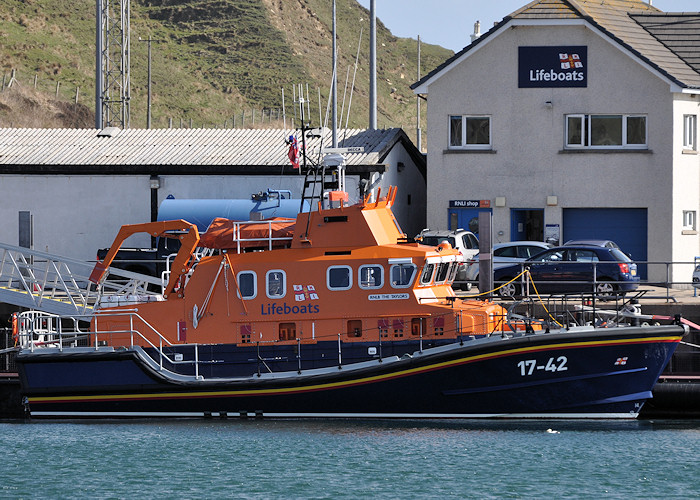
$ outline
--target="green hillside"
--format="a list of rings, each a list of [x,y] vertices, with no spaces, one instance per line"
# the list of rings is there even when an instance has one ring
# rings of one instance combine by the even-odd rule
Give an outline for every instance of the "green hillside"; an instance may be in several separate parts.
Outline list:
[[[178,126],[217,127],[240,125],[245,111],[245,126],[252,126],[253,111],[259,127],[263,108],[265,124],[282,109],[282,87],[284,91],[288,127],[294,112],[291,103],[294,83],[309,90],[313,126],[319,122],[319,89],[321,95],[320,116],[325,117],[331,78],[331,0],[131,0],[131,127],[145,127],[147,94],[147,44],[138,39],[155,39],[152,45],[152,118],[154,127]],[[0,94],[0,126],[94,126],[94,86],[95,0],[6,0],[0,4],[0,66],[7,86],[12,70],[16,70],[15,83]],[[377,51],[378,127],[402,126],[414,136],[416,100],[408,86],[416,80],[416,40],[396,38],[378,20]],[[338,64],[338,113],[349,107],[350,91],[345,92],[346,77],[352,83],[361,32],[362,38],[348,127],[366,127],[368,123],[369,13],[354,0],[337,0]],[[441,47],[422,44],[422,76],[449,57],[452,52]]]

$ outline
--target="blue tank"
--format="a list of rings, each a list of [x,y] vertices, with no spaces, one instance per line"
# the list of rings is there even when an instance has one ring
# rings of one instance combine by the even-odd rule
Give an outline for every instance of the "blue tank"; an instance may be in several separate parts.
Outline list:
[[[252,195],[250,199],[176,199],[170,196],[160,204],[158,215],[158,221],[183,219],[196,225],[200,232],[205,231],[213,219],[219,217],[240,221],[270,219],[275,217],[296,218],[300,211],[301,199],[292,199],[290,191],[269,190]],[[309,212],[310,203],[306,200],[302,212]]]

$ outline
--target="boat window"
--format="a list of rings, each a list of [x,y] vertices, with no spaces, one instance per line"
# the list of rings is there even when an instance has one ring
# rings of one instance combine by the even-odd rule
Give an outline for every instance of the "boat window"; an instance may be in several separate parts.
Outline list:
[[[347,320],[347,337],[362,337],[362,320]]]
[[[273,299],[276,298],[283,298],[286,294],[286,276],[284,271],[280,270],[271,270],[266,273],[266,292],[268,297]]]
[[[415,264],[409,263],[403,263],[401,264],[395,264],[391,266],[390,271],[392,288],[407,288],[411,286],[417,269]]]
[[[435,266],[434,264],[426,264],[424,267],[420,282],[425,285],[430,283],[431,282]]]
[[[240,326],[241,343],[250,343],[251,341],[252,329],[252,325],[250,324],[244,324]]]
[[[393,322],[393,334],[394,338],[399,338],[404,336],[404,320],[402,319],[394,319]]]
[[[243,271],[239,272],[237,277],[240,296],[244,299],[251,299],[256,297],[257,293],[257,284],[256,273],[252,271]]]
[[[451,264],[449,273],[448,280],[451,283],[455,280],[459,265],[459,263],[455,262]]]
[[[426,318],[411,318],[411,332],[412,336],[417,336],[422,337],[426,332]]]
[[[327,287],[331,290],[346,290],[351,288],[352,284],[352,269],[348,266],[332,266],[327,269]]]
[[[285,322],[279,324],[279,340],[296,340],[296,326],[294,322]]]
[[[361,289],[366,289],[382,288],[383,284],[383,267],[380,265],[361,265],[358,272],[359,276],[358,282]]]
[[[435,281],[439,283],[443,283],[446,279],[448,275],[448,271],[449,269],[450,263],[446,262],[443,262],[437,265],[437,269]]]

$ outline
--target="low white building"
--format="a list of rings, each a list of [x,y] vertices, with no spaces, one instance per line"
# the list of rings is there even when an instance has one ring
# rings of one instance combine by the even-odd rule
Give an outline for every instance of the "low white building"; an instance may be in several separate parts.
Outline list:
[[[536,0],[514,12],[412,86],[415,92],[428,98],[428,178],[427,221],[429,228],[473,227],[478,211],[492,212],[494,241],[530,240],[613,239],[636,260],[651,263],[640,267],[641,274],[656,282],[666,280],[666,266],[655,262],[692,262],[700,253],[697,214],[700,207],[700,162],[697,126],[700,109],[700,13],[666,14],[643,1],[633,0]],[[669,268],[669,279],[690,282],[690,264]]]
[[[249,200],[253,194],[271,190],[290,191],[299,202],[304,185],[304,176],[290,164],[286,141],[294,130],[250,129],[107,129],[103,131],[80,129],[0,129],[0,221],[0,242],[28,247],[54,254],[85,260],[95,260],[97,249],[109,246],[122,225],[157,220],[159,205],[170,195],[178,199],[220,199]],[[367,195],[386,194],[390,186],[399,186],[394,209],[397,219],[408,236],[413,236],[425,226],[425,159],[400,128],[383,130],[340,130],[338,136],[340,147],[353,148],[346,156],[347,192],[352,203]],[[319,162],[321,148],[330,147],[330,130],[322,137],[307,137],[306,147],[310,162]],[[150,247],[149,237],[145,235],[128,240],[128,246]],[[301,148],[301,133],[295,132]]]

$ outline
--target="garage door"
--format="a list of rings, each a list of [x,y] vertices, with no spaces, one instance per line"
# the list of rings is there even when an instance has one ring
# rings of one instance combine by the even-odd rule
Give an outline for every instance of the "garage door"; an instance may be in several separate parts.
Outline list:
[[[563,209],[563,242],[573,239],[607,239],[615,241],[625,253],[629,253],[634,260],[640,262],[647,261],[647,209],[627,208],[610,209],[600,208]],[[647,265],[639,265],[638,271],[641,278],[646,280],[647,274]]]

